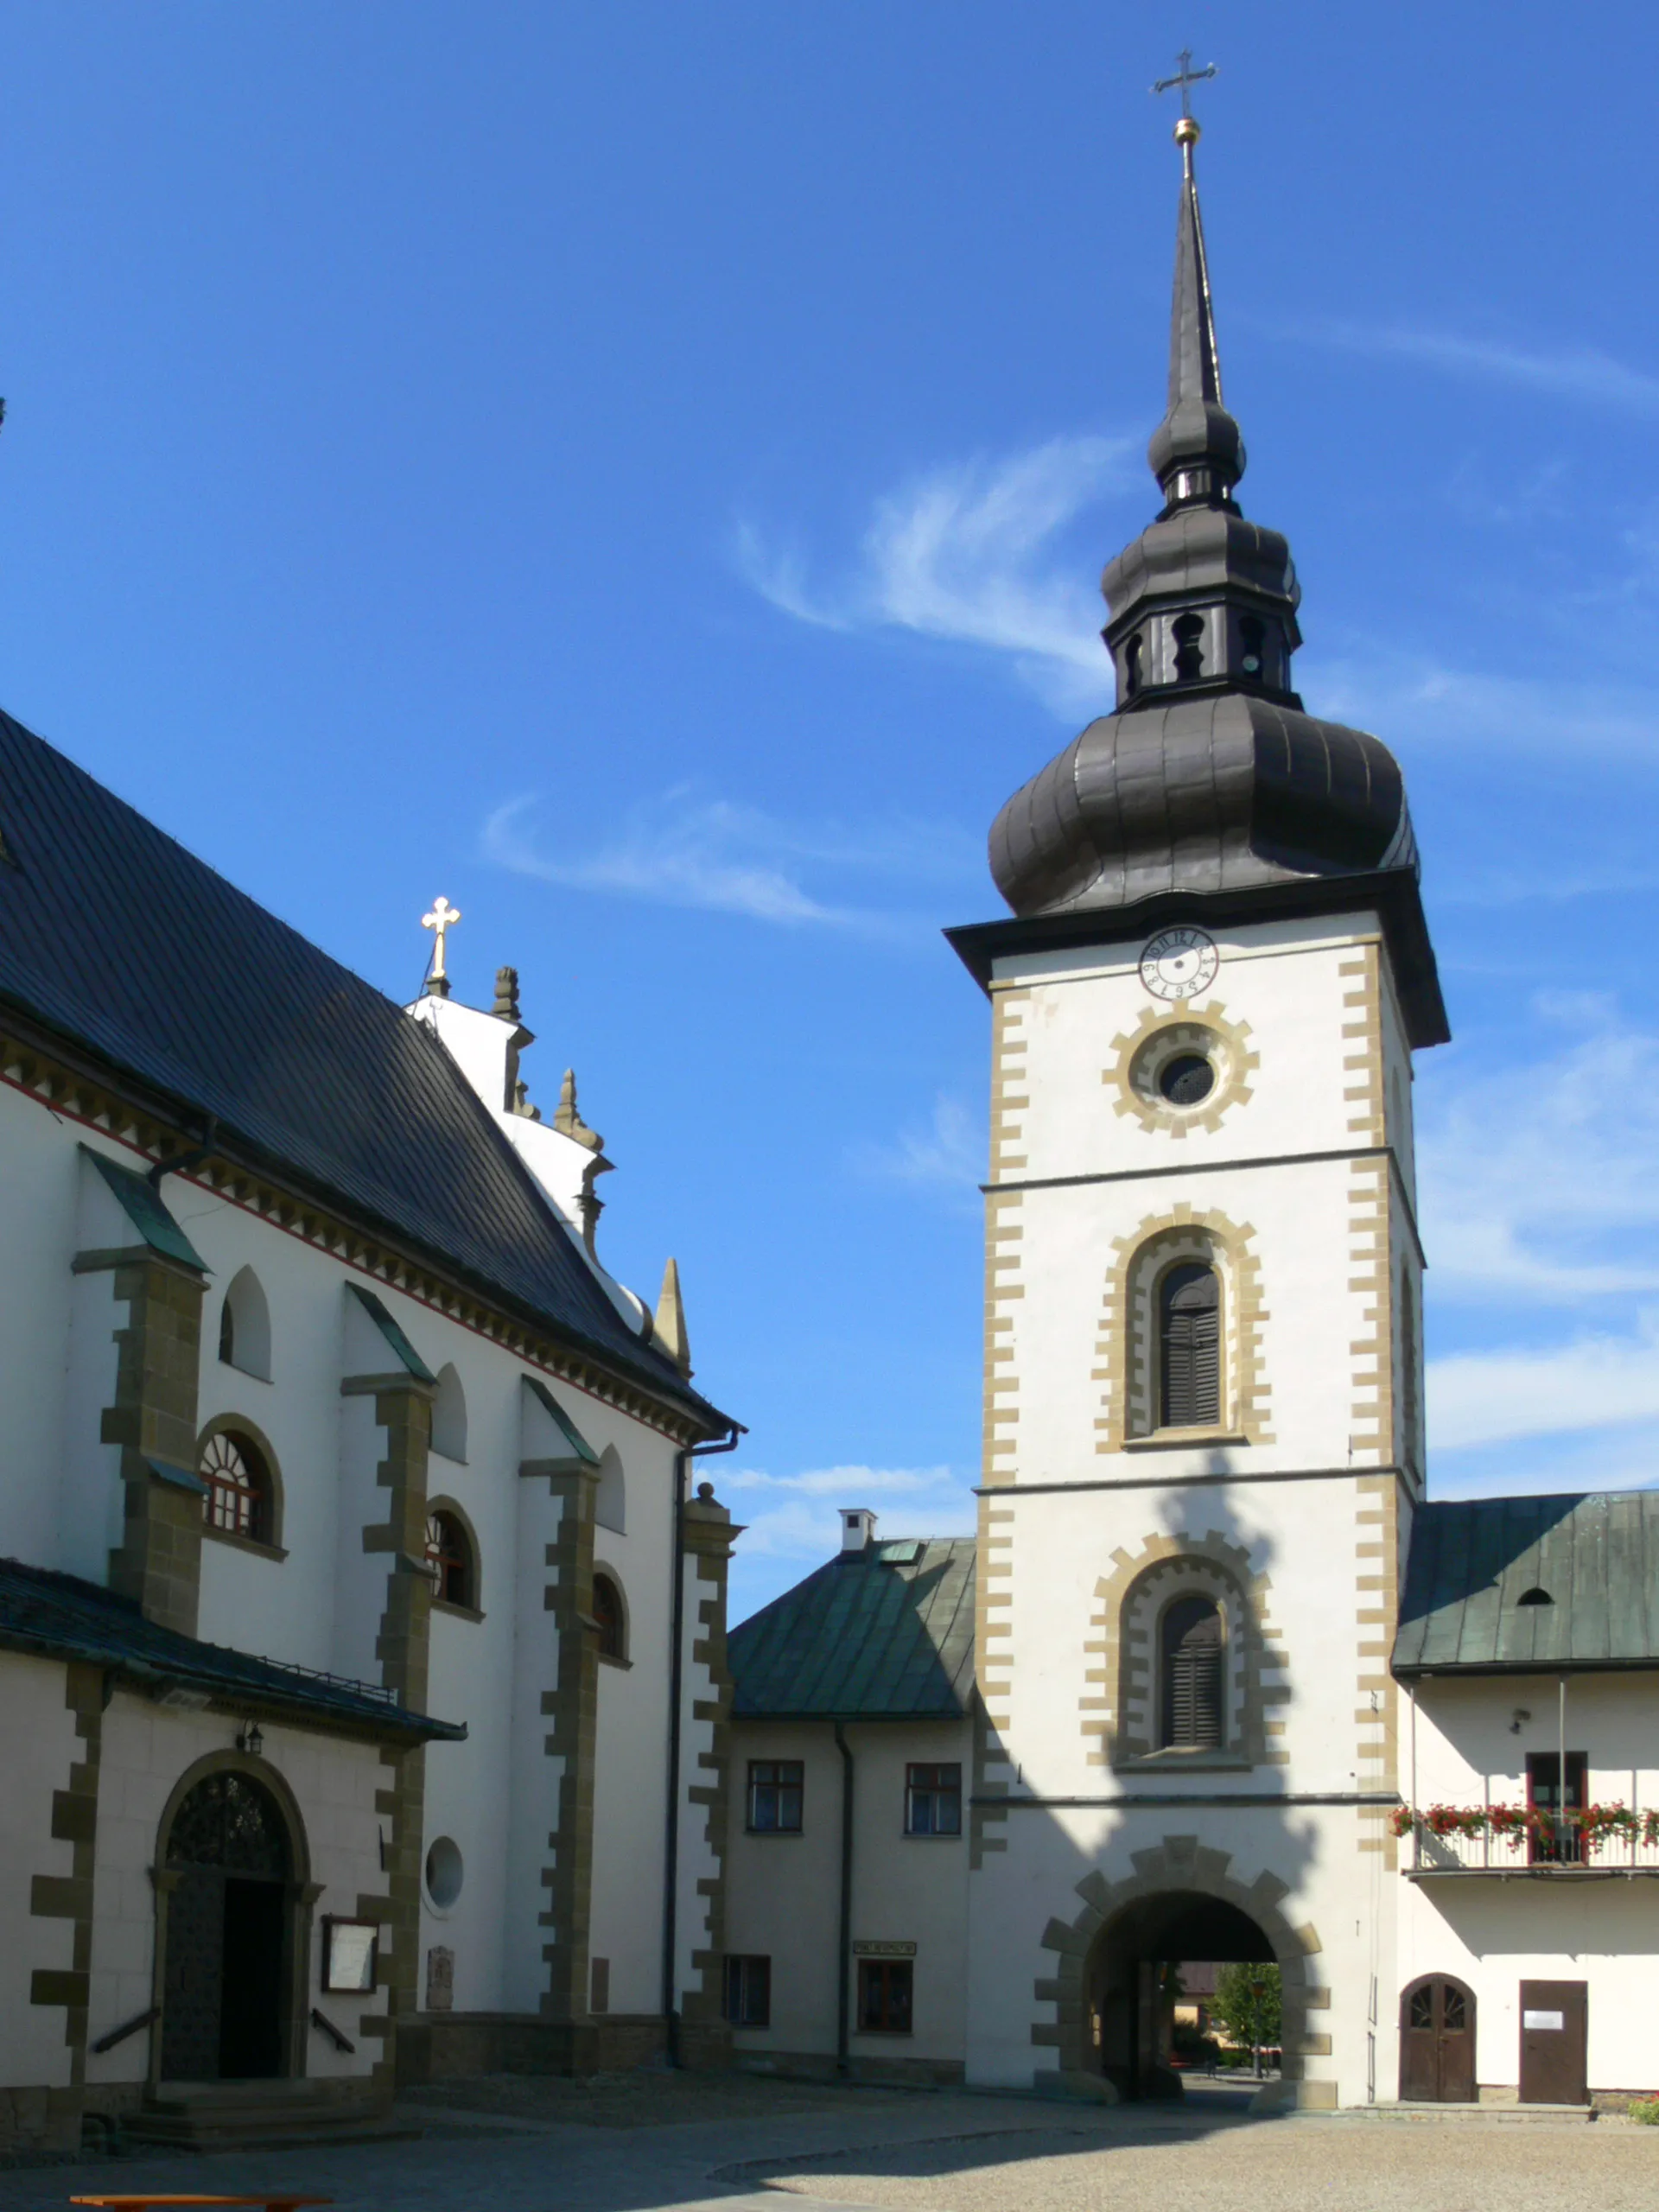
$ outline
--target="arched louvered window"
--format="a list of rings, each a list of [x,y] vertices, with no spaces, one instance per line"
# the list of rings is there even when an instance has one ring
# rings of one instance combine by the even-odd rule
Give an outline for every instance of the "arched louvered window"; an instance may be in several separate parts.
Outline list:
[[[1218,1279],[1211,1267],[1187,1262],[1170,1268],[1160,1283],[1160,1425],[1179,1427],[1217,1424],[1220,1417],[1220,1307]]]
[[[1224,1739],[1222,1618],[1217,1605],[1209,1598],[1195,1595],[1175,1601],[1164,1615],[1161,1630],[1163,1690],[1161,1742],[1167,1748],[1219,1749]]]

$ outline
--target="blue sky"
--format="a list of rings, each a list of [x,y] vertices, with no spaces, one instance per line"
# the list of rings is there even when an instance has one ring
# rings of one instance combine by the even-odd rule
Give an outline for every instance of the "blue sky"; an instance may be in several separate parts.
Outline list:
[[[1659,1026],[1654,608],[1659,591],[1659,361],[1651,270],[1652,11],[1325,4],[755,4],[52,5],[0,9],[0,701],[383,988],[412,995],[429,949],[417,918],[440,889],[464,910],[451,967],[474,1002],[504,960],[522,969],[533,1090],[550,1103],[568,1062],[613,1160],[601,1249],[648,1293],[679,1255],[700,1380],[753,1431],[721,1486],[751,1528],[735,1584],[739,1611],[791,1581],[830,1544],[836,1503],[874,1503],[888,1532],[964,1526],[976,1464],[985,1011],[938,931],[997,912],[982,838],[1000,802],[1109,698],[1094,578],[1154,506],[1141,454],[1160,409],[1177,166],[1151,82],[1186,41],[1224,73],[1202,98],[1201,170],[1228,395],[1250,444],[1246,511],[1290,534],[1306,590],[1299,683],[1312,709],[1376,728],[1406,765],[1456,1043],[1419,1064],[1436,1488],[1583,1487],[1652,1480],[1659,1402]]]

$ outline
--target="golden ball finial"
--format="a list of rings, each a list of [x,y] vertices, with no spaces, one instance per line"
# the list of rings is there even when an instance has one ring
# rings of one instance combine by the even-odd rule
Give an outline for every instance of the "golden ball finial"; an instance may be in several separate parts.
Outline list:
[[[1176,143],[1184,148],[1195,144],[1201,134],[1199,126],[1196,119],[1190,115],[1182,115],[1174,126],[1173,136]]]

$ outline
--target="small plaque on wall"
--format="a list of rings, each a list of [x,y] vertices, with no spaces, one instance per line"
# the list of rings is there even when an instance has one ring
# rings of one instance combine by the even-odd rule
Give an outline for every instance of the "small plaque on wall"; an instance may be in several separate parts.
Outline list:
[[[855,1940],[852,1948],[855,1956],[868,1958],[913,1958],[917,1955],[918,1945],[914,1941]]]
[[[371,1922],[325,1916],[322,1924],[323,1941],[321,1986],[324,1993],[366,1993],[374,1991],[378,1954],[378,1924]]]

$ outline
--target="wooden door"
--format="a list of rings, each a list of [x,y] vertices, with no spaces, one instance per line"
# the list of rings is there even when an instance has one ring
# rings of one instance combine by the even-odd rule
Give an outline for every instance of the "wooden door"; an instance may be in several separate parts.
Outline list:
[[[1434,1975],[1422,1978],[1408,1987],[1402,1998],[1400,2096],[1406,2101],[1473,2101],[1475,2098],[1475,1999],[1466,1986],[1452,1977]]]
[[[1583,1981],[1522,1981],[1520,1986],[1521,2008],[1520,2101],[1529,2103],[1571,2105],[1587,2103],[1587,1984]]]

